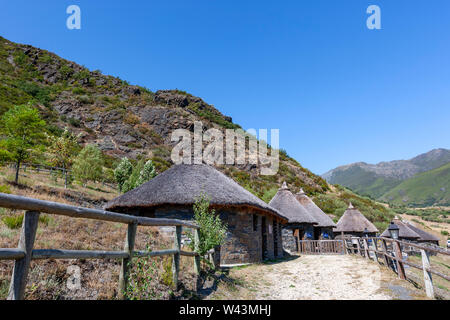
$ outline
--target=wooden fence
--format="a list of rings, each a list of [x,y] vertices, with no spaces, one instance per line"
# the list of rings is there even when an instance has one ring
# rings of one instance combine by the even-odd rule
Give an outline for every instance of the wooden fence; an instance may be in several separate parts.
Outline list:
[[[194,229],[194,240],[197,245],[199,237],[197,225],[188,221],[173,219],[139,217],[107,211],[73,206],[59,203],[0,193],[0,207],[13,209],[26,210],[24,217],[18,248],[0,248],[0,260],[15,260],[13,272],[8,295],[8,300],[23,300],[31,259],[121,259],[121,266],[119,280],[119,296],[124,299],[123,293],[127,286],[129,271],[129,261],[134,257],[171,255],[173,257],[172,270],[174,287],[178,288],[178,279],[180,255],[194,257],[194,270],[198,275],[200,271],[200,256],[195,252],[181,251],[181,232],[183,227]],[[128,224],[128,228],[123,251],[64,250],[48,249],[33,249],[39,218],[40,212],[77,218],[84,218]],[[173,249],[154,251],[138,251],[134,250],[136,231],[138,226],[176,226]]]
[[[298,243],[299,253],[304,254],[318,255],[329,254],[345,254],[344,247],[344,242],[341,240],[299,240]]]
[[[430,263],[430,253],[447,255],[450,255],[449,250],[436,247],[432,247],[420,244],[387,238],[381,237],[378,238],[370,237],[364,238],[354,238],[345,240],[345,250],[347,254],[356,254],[375,261],[380,262],[389,267],[397,273],[400,279],[407,280],[404,266],[406,265],[423,271],[425,288],[427,296],[431,298],[435,298],[432,279],[432,274],[440,277],[450,282],[450,276],[432,269]],[[422,261],[422,265],[415,264],[405,259],[403,255],[406,249],[411,247],[420,250]]]
[[[27,170],[33,170],[37,173],[49,173],[47,174],[59,173],[64,176],[66,173],[70,176],[72,171],[70,169],[66,169],[61,167],[54,167],[42,164],[28,163],[22,163],[20,167],[21,168],[23,172],[27,172]],[[116,184],[103,181],[101,181],[102,185],[115,189],[118,188]],[[17,164],[14,162],[8,162],[6,163],[11,169],[16,169]]]

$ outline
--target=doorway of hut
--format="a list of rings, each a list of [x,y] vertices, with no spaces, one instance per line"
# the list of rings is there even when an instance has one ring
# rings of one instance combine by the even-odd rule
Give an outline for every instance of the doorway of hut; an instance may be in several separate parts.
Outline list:
[[[277,257],[278,255],[278,226],[277,221],[274,220],[273,223],[273,241],[274,257]]]
[[[267,257],[267,243],[266,224],[266,218],[264,215],[261,220],[261,228],[262,246],[262,260],[264,261]]]
[[[318,227],[314,228],[312,229],[314,229],[313,234],[313,238],[314,236],[313,240],[320,240],[321,232],[321,228],[316,228]]]

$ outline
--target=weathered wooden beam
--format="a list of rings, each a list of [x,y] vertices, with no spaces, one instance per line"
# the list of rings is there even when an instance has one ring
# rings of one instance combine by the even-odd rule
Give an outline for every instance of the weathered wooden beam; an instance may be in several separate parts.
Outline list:
[[[199,255],[195,252],[191,251],[184,251],[182,250],[179,252],[181,256],[187,256],[194,257]]]
[[[178,279],[180,260],[181,240],[181,235],[182,227],[177,225],[174,240],[174,248],[172,249],[176,250],[176,252],[173,256],[172,267],[172,272],[174,289],[177,290],[178,288]]]
[[[370,254],[368,248],[368,242],[367,238],[363,238],[364,250],[365,257],[366,259],[370,259]]]
[[[198,275],[199,275],[201,270],[200,261],[200,257],[198,253],[199,247],[200,238],[199,229],[194,229],[194,239],[195,251],[197,254],[194,258],[194,272]]]
[[[427,296],[431,298],[435,298],[431,272],[427,270],[430,269],[430,263],[428,254],[425,250],[421,249],[422,262],[423,266],[424,280],[426,292]]]
[[[25,253],[23,250],[14,248],[14,249],[5,248],[1,248],[0,251],[0,260],[13,260],[20,259],[24,257],[25,257]]]
[[[374,250],[374,258],[379,264],[380,262],[379,263],[378,251],[378,246],[377,239],[372,239]]]
[[[173,249],[168,249],[166,250],[147,251],[134,251],[133,254],[134,257],[152,257],[161,256],[172,255],[178,252],[177,250]]]
[[[27,211],[24,216],[18,249],[24,252],[24,257],[16,260],[14,264],[14,267],[7,300],[22,300],[24,296],[30,264],[32,256],[32,252],[39,220],[39,212],[35,211]]]
[[[129,253],[125,251],[112,251],[90,250],[69,250],[47,249],[36,249],[32,251],[32,260],[39,259],[123,259],[128,257]]]
[[[397,259],[396,259],[398,275],[400,279],[405,280],[406,280],[406,276],[403,263],[402,262],[402,253],[400,245],[397,241],[393,241],[395,256],[399,258]]]
[[[381,237],[378,239],[380,239],[391,242],[397,242],[404,245],[405,246],[409,246],[414,247],[420,249],[427,250],[425,251],[433,252],[445,255],[450,255],[450,250],[436,247],[432,247],[419,244],[410,242],[405,242],[401,240],[394,240],[390,238]]]
[[[68,216],[76,218],[83,218],[107,221],[124,223],[128,224],[133,223],[144,226],[184,226],[192,228],[198,228],[198,226],[194,223],[187,221],[175,219],[156,218],[138,217],[119,213],[96,209],[73,206],[65,204],[31,198],[8,194],[0,193],[0,207],[23,210],[44,212],[50,214]]]
[[[137,228],[137,223],[132,223],[128,225],[127,234],[124,247],[124,251],[127,252],[127,257],[123,258],[121,263],[121,267],[119,277],[119,293],[118,291],[119,298],[125,298],[125,293],[127,289],[129,273],[132,261],[134,247],[135,243],[135,239]]]

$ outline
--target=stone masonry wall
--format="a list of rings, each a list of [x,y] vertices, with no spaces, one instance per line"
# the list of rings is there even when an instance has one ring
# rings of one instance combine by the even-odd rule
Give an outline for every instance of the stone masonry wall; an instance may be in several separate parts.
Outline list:
[[[228,226],[225,243],[220,248],[220,261],[221,265],[237,264],[258,262],[262,261],[262,236],[261,232],[262,220],[262,215],[250,209],[240,209],[239,211],[223,210],[216,210],[221,218]],[[266,216],[267,258],[271,259],[283,257],[281,230],[281,226],[278,222],[278,248],[277,253],[274,253],[274,247],[273,234],[274,236],[273,222],[274,218],[270,216]],[[152,216],[159,218],[173,218],[187,220],[191,220],[193,216],[192,208],[162,208],[155,210]],[[256,230],[254,230],[254,218],[256,218]]]

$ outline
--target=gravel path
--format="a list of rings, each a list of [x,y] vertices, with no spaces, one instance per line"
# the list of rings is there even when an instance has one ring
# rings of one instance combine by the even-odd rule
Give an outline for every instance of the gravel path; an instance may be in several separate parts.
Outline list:
[[[359,258],[348,256],[333,256],[303,256],[293,260],[267,266],[267,269],[260,276],[264,279],[261,284],[257,284],[255,296],[256,299],[280,299],[285,300],[308,299],[316,300],[327,299],[335,299],[344,300],[348,299],[369,300],[374,299],[381,300],[392,299],[392,297],[380,290],[382,274],[379,266]]]

